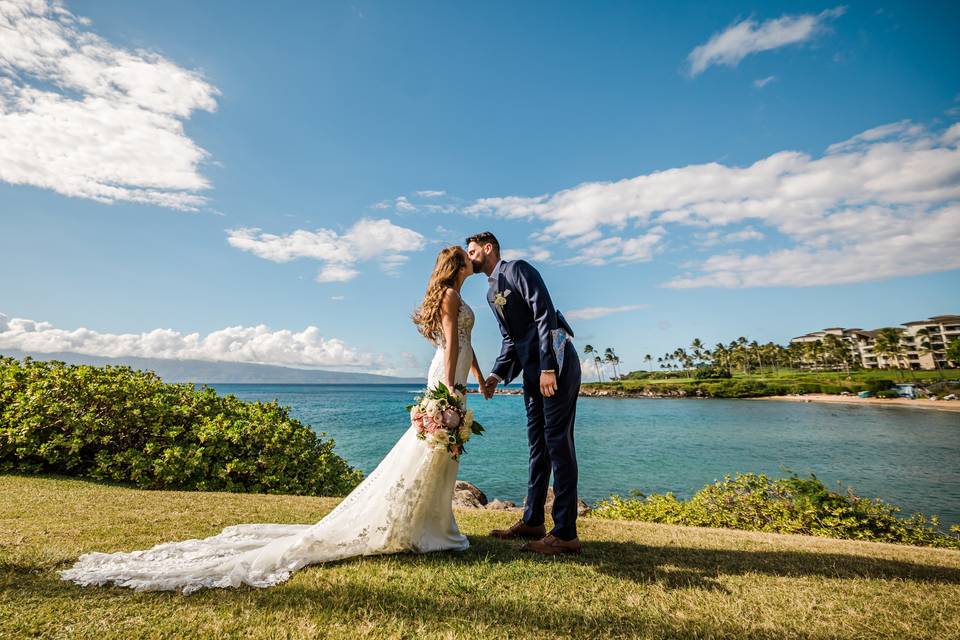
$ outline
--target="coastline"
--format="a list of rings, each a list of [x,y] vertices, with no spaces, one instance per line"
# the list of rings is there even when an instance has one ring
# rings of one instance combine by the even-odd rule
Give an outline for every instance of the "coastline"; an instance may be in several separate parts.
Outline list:
[[[880,405],[944,411],[960,413],[960,401],[898,398],[860,398],[856,396],[843,396],[827,394],[807,394],[801,395],[771,396],[748,398],[750,400],[766,400],[800,402],[811,402],[845,404],[852,404],[864,406],[876,406]]]
[[[865,406],[892,406],[960,413],[960,401],[898,398],[893,399],[875,398],[860,398],[856,396],[846,396],[818,393],[799,395],[783,395],[737,398],[746,400],[782,401],[807,403],[811,402],[841,404],[849,404]],[[581,389],[580,397],[624,399],[711,399],[708,395],[689,394],[682,390],[663,393],[655,393],[648,391],[629,392],[603,389]],[[509,390],[497,390],[497,395],[522,395],[522,390],[511,389]]]

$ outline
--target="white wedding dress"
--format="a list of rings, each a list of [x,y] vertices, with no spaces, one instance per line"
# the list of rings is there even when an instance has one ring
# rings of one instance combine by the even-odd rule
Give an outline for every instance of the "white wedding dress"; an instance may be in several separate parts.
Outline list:
[[[179,590],[186,594],[205,587],[270,586],[287,580],[292,573],[307,565],[364,555],[468,549],[469,541],[459,530],[450,506],[459,465],[447,452],[434,450],[416,436],[415,428],[409,428],[371,474],[326,517],[312,525],[266,524],[243,524],[228,527],[214,537],[161,544],[147,550],[115,553],[86,553],[70,568],[60,573],[61,578],[84,586],[114,584],[139,590]],[[472,360],[471,334],[475,315],[467,304],[461,303],[458,325],[459,343],[455,383],[465,384]],[[428,384],[431,389],[443,378],[444,349],[439,346],[429,369]]]

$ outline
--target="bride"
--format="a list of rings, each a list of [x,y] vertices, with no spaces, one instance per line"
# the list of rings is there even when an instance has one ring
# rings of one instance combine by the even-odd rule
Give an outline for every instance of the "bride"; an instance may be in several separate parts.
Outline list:
[[[409,428],[371,474],[329,514],[314,525],[246,524],[230,526],[214,537],[161,544],[147,550],[115,553],[86,553],[71,568],[61,572],[61,578],[84,586],[114,584],[139,590],[179,590],[186,594],[205,587],[270,586],[287,580],[293,572],[307,565],[364,555],[468,549],[469,541],[459,530],[450,505],[459,464],[445,451],[437,451],[416,437],[416,428]],[[475,313],[459,297],[463,281],[474,272],[464,249],[452,245],[439,253],[422,304],[412,317],[420,332],[438,347],[428,372],[428,388],[435,388],[440,381],[453,390],[455,384],[465,384],[471,370],[484,392],[484,381],[470,342]]]

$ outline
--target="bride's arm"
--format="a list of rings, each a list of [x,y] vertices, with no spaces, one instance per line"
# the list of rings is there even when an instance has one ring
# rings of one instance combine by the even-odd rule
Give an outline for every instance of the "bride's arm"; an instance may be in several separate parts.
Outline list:
[[[444,343],[444,355],[443,382],[452,392],[456,376],[456,370],[459,351],[459,345],[458,326],[460,299],[456,291],[452,289],[446,289],[441,305],[441,325]]]
[[[471,347],[472,360],[471,371],[475,377],[478,383],[478,389],[481,394],[486,395],[485,379],[479,365],[477,357],[474,350]]]

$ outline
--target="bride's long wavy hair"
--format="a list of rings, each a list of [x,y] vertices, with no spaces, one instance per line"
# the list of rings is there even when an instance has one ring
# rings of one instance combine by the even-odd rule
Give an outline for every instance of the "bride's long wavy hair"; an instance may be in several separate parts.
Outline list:
[[[455,286],[458,274],[466,266],[467,258],[465,252],[459,246],[450,246],[441,250],[437,257],[433,271],[430,277],[422,303],[413,313],[412,318],[420,333],[433,343],[438,344],[442,341],[441,312],[441,306],[445,290]]]

